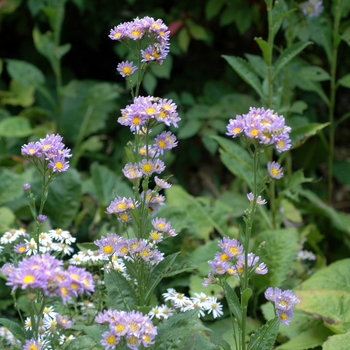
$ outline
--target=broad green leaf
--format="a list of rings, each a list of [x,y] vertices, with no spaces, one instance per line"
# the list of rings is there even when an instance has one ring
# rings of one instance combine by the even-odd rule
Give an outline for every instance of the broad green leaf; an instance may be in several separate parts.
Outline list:
[[[347,333],[350,329],[350,314],[348,311],[348,307],[350,304],[350,292],[342,290],[321,289],[319,290],[308,290],[296,291],[296,293],[301,302],[295,306],[298,309],[311,314],[315,317],[321,318],[326,326],[334,332],[339,333]]]
[[[89,326],[77,324],[78,325],[73,325],[73,326],[69,328],[72,329],[80,331],[80,330],[85,332],[86,336],[87,335],[97,343],[99,343],[102,337],[102,334],[110,328],[104,325],[95,324],[93,325],[89,325]]]
[[[299,239],[297,231],[295,228],[288,228],[284,229],[264,231],[259,235],[259,241],[265,241],[266,256],[264,261],[268,267],[268,274],[260,277],[268,280],[265,285],[275,287],[281,286],[286,279],[291,270],[293,263],[295,260],[297,252],[299,248]]]
[[[317,347],[322,345],[329,336],[333,334],[332,332],[321,324],[317,326],[309,329],[297,335],[287,342],[277,348],[277,350],[303,350]],[[291,323],[295,322],[294,317],[291,322]]]
[[[328,72],[323,69],[323,68],[316,66],[308,66],[300,69],[297,75],[305,79],[313,81],[321,81],[330,80],[331,78]]]
[[[0,121],[0,136],[5,137],[25,137],[31,135],[33,132],[33,130],[28,119],[23,117],[10,117],[4,119]]]
[[[0,219],[1,217],[0,224],[0,233],[4,232],[14,227],[14,223],[16,218],[14,213],[8,207],[2,206],[0,208]]]
[[[298,194],[306,198],[313,207],[316,212],[329,218],[334,226],[338,229],[349,234],[350,234],[350,216],[345,213],[337,211],[325,203],[314,193],[312,191],[300,188],[297,189]]]
[[[194,271],[192,270],[196,269],[196,265],[189,259],[185,257],[179,256],[177,256],[175,260],[165,274],[164,277],[171,277],[179,274],[185,272]]]
[[[308,123],[310,124],[300,126],[300,127],[292,129],[290,136],[292,143],[292,149],[296,148],[300,146],[305,143],[306,140],[315,135],[321,130],[328,126],[330,124],[328,123]]]
[[[313,43],[311,42],[298,42],[289,47],[285,50],[282,53],[277,59],[274,64],[274,71],[275,77],[276,77],[280,70],[289,62],[295,57],[302,51],[303,51],[305,47]]]
[[[280,322],[277,317],[273,319],[266,322],[267,323],[261,327],[253,334],[251,338],[248,346],[249,350],[271,350],[275,342],[278,332]]]
[[[8,92],[2,94],[1,99],[1,104],[7,104],[15,106],[27,107],[32,106],[35,100],[34,97],[35,88],[32,86],[23,86],[20,82],[15,80],[11,80]]]
[[[147,294],[146,292],[145,300],[148,301],[151,297],[154,290],[163,278],[167,276],[168,273],[171,273],[172,266],[175,260],[179,253],[179,252],[167,256],[154,268],[148,281]]]
[[[325,341],[323,345],[322,350],[347,350],[349,349],[350,339],[350,332],[348,332],[344,334],[339,334],[331,336]]]
[[[350,291],[350,259],[343,259],[333,263],[326,267],[316,272],[306,280],[300,284],[300,290],[308,290],[331,289],[337,290]]]
[[[210,240],[206,242],[197,248],[193,251],[190,257],[192,261],[196,264],[198,269],[201,276],[206,276],[208,273],[210,268],[208,264],[208,260],[211,260],[218,251],[219,249],[218,245],[218,241],[217,239],[215,240]]]
[[[289,221],[293,223],[296,223],[301,224],[302,222],[302,217],[300,211],[296,208],[292,202],[284,198],[283,198],[280,203],[280,210],[283,217]]]
[[[346,185],[350,185],[350,179],[349,175],[350,171],[350,163],[348,160],[344,160],[342,161],[335,161],[333,165],[333,173],[335,178],[341,183]]]
[[[350,73],[343,76],[343,77],[338,80],[338,84],[344,87],[349,88],[350,88]]]
[[[19,197],[24,196],[23,185],[25,183],[31,183],[33,172],[27,172],[22,174],[18,174],[4,168],[0,173],[0,205],[6,204],[6,203],[19,198]]]
[[[149,68],[153,75],[157,77],[158,78],[162,78],[169,79],[171,75],[171,71],[173,64],[173,60],[171,55],[168,55],[161,65],[152,64]]]
[[[7,70],[12,79],[18,81],[24,86],[33,86],[37,87],[37,86],[45,83],[45,77],[41,70],[35,66],[30,63],[23,61],[12,59],[7,59]]]
[[[58,174],[57,177],[51,185],[50,183],[48,198],[44,209],[44,213],[49,216],[54,227],[59,228],[63,228],[70,227],[78,212],[80,207],[81,193],[82,193],[80,176],[77,170],[72,168],[65,172]]]
[[[97,163],[93,163],[90,168],[93,183],[95,187],[95,192],[100,205],[104,206],[108,206],[113,199],[118,196],[123,197],[129,197],[133,195],[133,192],[128,184],[122,179],[114,172],[105,166]]]
[[[299,77],[296,81],[296,86],[301,89],[304,90],[309,91],[316,92],[326,105],[328,106],[330,105],[330,101],[327,94],[326,95],[322,87],[319,82],[309,80],[302,77]]]
[[[177,136],[179,140],[184,139],[186,139],[196,135],[199,131],[202,126],[203,123],[201,121],[194,119],[190,119],[183,123],[182,123],[178,133],[177,132]]]
[[[259,96],[260,98],[264,99],[264,95],[259,77],[258,77],[253,68],[248,62],[241,58],[232,56],[223,55],[222,57],[225,59],[241,78],[253,88]]]
[[[97,343],[93,341],[93,339],[87,335],[79,335],[74,339],[65,344],[64,349],[65,350],[84,350],[88,349],[95,350],[99,350],[103,348],[101,346],[97,346]]]
[[[350,46],[350,27],[348,27],[344,32],[341,37],[341,39],[345,42]]]
[[[143,78],[142,83],[143,88],[144,88],[149,95],[153,95],[156,87],[157,85],[157,78],[150,72],[146,72]]]
[[[48,32],[44,34],[41,33],[38,27],[34,27],[33,32],[33,38],[35,46],[39,53],[41,54],[48,59],[54,72],[56,72],[58,68],[58,60],[55,53],[56,47],[55,41],[54,40],[53,33],[49,32]]]
[[[293,189],[302,184],[305,183],[313,181],[313,178],[306,178],[302,169],[298,169],[300,170],[295,171],[289,179],[287,184],[285,188],[286,190],[290,190]]]
[[[224,6],[225,2],[224,0],[210,0],[206,2],[205,10],[206,16],[206,17],[208,20],[216,16]]]
[[[25,334],[23,327],[22,327],[17,323],[5,318],[0,318],[0,324],[1,324],[5,327],[19,340],[24,343],[26,335]]]
[[[224,283],[224,288],[225,296],[227,300],[229,308],[231,312],[237,320],[238,324],[241,325],[242,321],[242,312],[240,302],[234,290],[228,285],[226,281]]]
[[[104,280],[110,304],[110,308],[111,307],[115,309],[128,311],[132,310],[137,303],[135,292],[135,286],[132,281],[128,281],[122,274],[112,270],[104,274]]]
[[[263,79],[267,76],[267,72],[268,68],[267,65],[264,60],[261,56],[249,54],[245,54],[245,56],[253,68],[256,73]],[[247,111],[249,107],[254,106],[251,104],[249,106],[248,105],[246,109]],[[239,114],[241,113],[236,113]]]
[[[194,21],[189,18],[188,17],[185,21],[188,29],[191,36],[197,40],[199,40],[208,41],[210,37],[207,32],[205,28],[195,23]]]

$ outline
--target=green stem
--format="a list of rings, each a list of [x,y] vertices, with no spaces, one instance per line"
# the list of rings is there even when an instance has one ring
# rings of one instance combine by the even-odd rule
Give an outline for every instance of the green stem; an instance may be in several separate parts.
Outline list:
[[[332,51],[332,55],[330,65],[331,80],[330,83],[330,95],[329,118],[330,127],[329,134],[329,140],[328,163],[328,202],[331,203],[332,202],[333,182],[333,169],[334,151],[335,131],[334,112],[335,108],[336,92],[337,88],[336,79],[338,48],[340,40],[339,37],[339,29],[341,13],[341,8],[340,6],[341,0],[335,0],[334,11],[334,17],[333,38],[332,42],[333,44]]]
[[[267,7],[268,23],[268,41],[267,39],[269,51],[268,58],[267,66],[268,84],[268,91],[267,108],[272,108],[273,86],[273,71],[272,58],[274,41],[273,24],[273,12],[272,14],[273,6],[273,1],[271,0],[266,0]]]

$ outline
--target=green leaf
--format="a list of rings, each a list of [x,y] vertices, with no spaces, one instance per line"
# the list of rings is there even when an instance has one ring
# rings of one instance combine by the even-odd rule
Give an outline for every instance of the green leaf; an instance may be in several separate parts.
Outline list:
[[[7,70],[12,79],[17,81],[21,83],[21,85],[28,87],[29,86],[33,86],[37,87],[37,86],[45,83],[45,77],[41,70],[36,67],[30,63],[23,61],[12,59],[7,59]]]
[[[171,273],[171,269],[174,262],[179,253],[179,252],[170,255],[166,257],[154,268],[148,281],[147,293],[144,300],[148,301],[151,297],[153,292],[156,287],[164,277],[166,277],[168,273]]]
[[[39,27],[34,27],[33,32],[33,38],[35,46],[38,52],[48,59],[54,72],[56,72],[58,68],[58,60],[55,54],[56,45],[54,40],[53,33],[49,32],[42,34],[38,28]]]
[[[242,147],[235,142],[226,138],[218,136],[212,136],[213,140],[214,138],[224,150],[220,150],[220,157],[224,165],[235,175],[239,178],[246,182],[251,190],[253,190],[254,186],[253,161],[252,158],[249,154],[246,149]],[[261,173],[258,173],[258,179],[257,177],[258,184],[261,180]]]
[[[209,20],[217,15],[223,7],[225,3],[225,0],[210,0],[206,2],[205,10],[206,16],[206,18]]]
[[[308,66],[302,68],[298,71],[297,76],[299,76],[305,79],[313,81],[323,81],[330,80],[331,78],[328,72],[326,71],[322,68],[317,66]]]
[[[157,78],[150,72],[146,72],[143,78],[142,83],[143,88],[144,88],[149,95],[153,95],[154,92],[157,85]]]
[[[1,324],[5,327],[20,341],[24,343],[25,341],[25,337],[26,337],[25,333],[23,329],[19,324],[12,321],[8,319],[2,318],[0,318],[0,324]]]
[[[229,64],[243,80],[247,83],[256,91],[260,98],[264,99],[264,95],[259,77],[258,77],[253,68],[248,62],[241,58],[232,56],[223,55],[222,57],[226,60]]]
[[[266,256],[264,261],[268,267],[269,271],[267,275],[261,276],[261,278],[268,279],[266,285],[274,287],[281,286],[286,279],[291,270],[293,264],[295,260],[297,252],[299,248],[299,241],[298,234],[295,228],[288,228],[284,229],[263,231],[259,236],[259,240],[265,241]]]
[[[237,321],[240,326],[242,322],[242,312],[240,303],[237,295],[233,289],[228,285],[226,281],[224,283],[224,288],[225,296],[227,300],[229,308],[232,314],[233,314]]]
[[[292,143],[292,149],[294,149],[300,146],[305,143],[305,141],[309,139],[312,136],[316,135],[319,131],[323,129],[329,125],[329,123],[323,123],[325,124],[317,123],[310,123],[306,125],[305,125],[292,129],[290,136]]]
[[[334,226],[338,229],[349,234],[350,234],[350,219],[349,215],[345,214],[346,213],[336,211],[335,209],[329,206],[320,199],[316,194],[309,190],[301,189],[303,188],[298,188],[297,191],[301,196],[305,197],[308,201],[313,207],[315,211],[324,216],[329,218]]]
[[[316,272],[301,284],[300,287],[303,290],[309,290],[330,289],[330,287],[335,290],[350,291],[350,259],[343,259],[333,263],[326,267]]]
[[[333,349],[340,350],[347,350],[349,349],[350,339],[350,332],[345,333],[347,334],[334,335],[329,337],[328,338],[323,345],[322,350],[335,350]]]
[[[302,51],[303,51],[305,47],[313,43],[309,41],[307,42],[300,42],[296,43],[289,47],[285,50],[282,53],[277,59],[274,64],[274,73],[275,77],[276,77],[280,70],[295,57]]]
[[[346,185],[350,185],[350,179],[349,175],[350,171],[350,162],[346,160],[342,160],[344,161],[338,161],[334,162],[333,167],[333,173],[335,178],[341,183]]]
[[[6,231],[14,227],[14,223],[16,218],[14,213],[8,207],[2,206],[0,208],[0,219],[1,217],[0,224],[0,231],[1,233]]]
[[[312,182],[313,178],[306,178],[302,169],[298,169],[300,170],[295,171],[289,179],[287,184],[285,188],[286,190],[290,190],[295,188],[301,184],[309,182]]]
[[[344,87],[349,88],[350,88],[350,73],[343,76],[343,77],[338,80],[338,84]]]
[[[129,311],[133,309],[135,304],[137,306],[137,301],[135,293],[135,286],[131,285],[132,281],[130,282],[120,273],[112,270],[104,274],[104,280],[107,292],[108,297],[110,302],[110,307],[116,309]]]
[[[257,330],[252,336],[248,346],[249,350],[271,350],[275,342],[278,332],[280,322],[277,317],[271,320],[270,320],[264,325]]]
[[[190,36],[188,32],[187,28],[184,27],[179,30],[178,39],[180,49],[184,52],[187,52],[188,50],[189,45],[190,41]]]
[[[80,176],[77,170],[71,168],[67,171],[59,174],[52,184],[50,184],[48,198],[44,208],[44,214],[49,216],[53,226],[57,228],[63,228],[70,227],[79,210],[81,203],[80,204],[82,190],[81,187],[81,181]]]
[[[265,62],[268,66],[270,63],[271,59],[271,55],[272,49],[266,41],[261,38],[255,38],[255,40],[258,44],[260,49],[262,52],[264,59]]]
[[[322,87],[319,82],[312,81],[304,78],[300,76],[296,81],[296,86],[301,89],[304,90],[309,91],[316,92],[326,105],[328,106],[330,105],[330,101],[328,97],[325,93]]]
[[[187,27],[191,36],[197,40],[199,40],[208,41],[210,37],[209,36],[205,28],[197,24],[192,20],[189,18],[188,17],[185,21]]]
[[[101,346],[97,347],[97,343],[92,340],[92,338],[86,335],[79,335],[79,336],[65,344],[64,349],[65,350],[84,350],[89,349],[93,350],[97,349],[101,349]]]
[[[196,135],[199,131],[202,126],[203,123],[201,121],[194,119],[190,119],[183,123],[182,124],[177,135],[177,136],[179,140],[184,139],[186,139]]]
[[[5,137],[25,137],[31,135],[33,132],[33,130],[28,119],[23,117],[10,117],[4,119],[0,121],[0,136]]]
[[[81,330],[85,332],[86,334],[87,335],[97,343],[99,343],[101,339],[103,333],[109,329],[110,328],[104,325],[95,324],[93,325],[89,325],[89,326],[77,324],[78,325],[74,325],[69,329],[77,330]]]
[[[315,327],[311,327],[311,328],[303,332],[301,332],[290,340],[277,348],[277,350],[302,350],[314,348],[318,346],[322,346],[322,345],[329,336],[333,334],[332,332],[321,324],[320,324]],[[292,323],[295,321],[293,317]]]
[[[337,333],[347,333],[350,329],[350,314],[348,311],[348,307],[350,304],[350,292],[342,290],[321,289],[319,290],[308,290],[296,291],[296,293],[301,302],[295,306],[298,309],[310,313],[314,316],[322,319],[326,327]]]
[[[202,349],[209,350],[220,350],[220,346],[213,343],[201,333],[198,332],[195,334],[195,338],[196,337],[194,350],[204,350]]]
[[[4,104],[8,104],[16,106],[27,107],[32,106],[35,100],[34,101],[34,96],[35,88],[32,86],[23,86],[20,82],[15,80],[11,80],[9,92],[2,94],[1,99],[1,103]]]
[[[177,256],[175,260],[167,271],[164,275],[164,277],[171,277],[179,274],[185,272],[194,271],[192,270],[196,269],[196,265],[189,259],[185,257],[179,256]]]

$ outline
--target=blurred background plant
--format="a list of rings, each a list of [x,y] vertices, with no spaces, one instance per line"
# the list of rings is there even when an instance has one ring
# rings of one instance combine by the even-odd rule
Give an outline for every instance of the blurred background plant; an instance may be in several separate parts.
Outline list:
[[[32,169],[19,153],[21,145],[59,131],[72,151],[71,167],[52,184],[46,206],[47,226],[69,230],[77,239],[77,243],[91,242],[108,232],[119,232],[121,224],[104,213],[115,193],[129,198],[133,191],[120,174],[125,163],[124,148],[130,136],[117,122],[122,107],[131,102],[124,81],[115,70],[118,62],[128,59],[129,52],[121,45],[110,44],[108,29],[122,22],[146,15],[163,19],[171,31],[170,54],[161,66],[148,69],[140,91],[174,99],[182,120],[175,132],[180,146],[169,156],[167,172],[173,185],[166,193],[167,206],[158,214],[169,219],[179,234],[168,246],[166,241],[161,249],[167,254],[179,251],[197,265],[197,270],[164,280],[159,287],[159,294],[167,288],[175,287],[185,292],[200,291],[202,280],[208,271],[207,260],[215,254],[218,240],[225,235],[237,239],[242,215],[247,206],[247,156],[240,144],[223,138],[228,120],[248,111],[250,106],[272,108],[285,116],[287,125],[292,127],[293,149],[279,161],[284,163],[285,177],[270,188],[267,195],[275,197],[273,225],[269,209],[260,207],[252,238],[258,242],[266,241],[267,264],[272,274],[253,280],[256,290],[261,291],[269,285],[293,289],[315,271],[328,271],[330,262],[349,270],[348,256],[350,247],[349,190],[349,118],[350,59],[348,54],[350,42],[349,3],[344,0],[324,0],[322,13],[312,17],[302,13],[303,1],[224,0],[188,1],[85,0],[1,0],[0,9],[0,231],[31,225],[31,216],[22,185],[30,182],[34,191],[40,187]],[[314,324],[308,336],[319,347],[330,333],[346,333],[343,328],[335,329],[300,313],[300,327],[281,327],[279,342],[284,343]],[[229,317],[210,323],[213,340],[229,339],[230,330]],[[261,300],[258,293],[250,313],[249,333],[258,328],[260,319],[269,315],[268,307],[260,313]],[[0,291],[3,300],[10,300],[9,289],[3,286]],[[349,292],[349,283],[345,282],[338,290]],[[213,295],[220,296],[221,290],[211,286]],[[319,311],[321,319],[335,316]],[[303,345],[292,344],[289,348],[304,349]],[[2,303],[4,315],[9,303]],[[266,154],[265,165],[270,159],[272,154]]]

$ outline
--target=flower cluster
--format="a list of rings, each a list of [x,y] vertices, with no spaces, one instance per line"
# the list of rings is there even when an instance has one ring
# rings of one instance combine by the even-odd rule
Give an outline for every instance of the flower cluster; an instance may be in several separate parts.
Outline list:
[[[142,18],[136,18],[132,21],[122,23],[111,29],[109,35],[110,39],[121,41],[128,45],[128,40],[139,40],[143,42],[147,38],[145,48],[141,50],[142,62],[150,62],[154,61],[161,64],[169,52],[169,40],[170,32],[161,19],[154,20],[152,17],[147,16]],[[119,67],[119,71],[125,75],[130,75],[130,68],[125,68]]]
[[[153,324],[150,318],[138,311],[133,311],[129,312],[117,310],[105,310],[97,315],[94,321],[101,324],[109,324],[109,331],[103,333],[101,343],[105,347],[104,350],[114,349],[122,340],[125,340],[128,347],[133,350],[137,350],[142,344],[145,348],[154,343],[153,340],[157,333],[157,329]]]
[[[178,293],[174,288],[169,288],[166,293],[163,293],[163,297],[165,301],[170,301],[171,307],[164,305],[153,307],[149,313],[150,318],[156,317],[158,319],[166,319],[174,314],[174,312],[184,312],[190,310],[198,309],[198,317],[204,316],[206,311],[208,314],[212,313],[214,318],[220,317],[223,313],[222,309],[223,307],[221,303],[217,301],[217,298],[213,296],[207,296],[204,292],[198,293],[194,293],[194,297],[187,297],[182,293]]]
[[[48,253],[41,255],[34,255],[19,262],[18,267],[16,267],[12,264],[8,263],[1,268],[1,272],[7,277],[6,285],[12,286],[15,291],[17,288],[34,290],[33,289],[41,290],[45,296],[59,296],[65,303],[74,296],[82,295],[84,292],[89,293],[94,291],[94,285],[91,273],[82,268],[74,266],[69,266],[65,271],[63,267],[63,261],[57,259]]]
[[[287,290],[283,291],[277,287],[275,288],[269,287],[265,292],[265,298],[270,301],[274,303],[275,313],[282,323],[288,325],[290,321],[288,318],[294,317],[293,316],[292,308],[295,306],[294,305],[300,302],[300,301],[297,297],[291,290]]]
[[[282,152],[288,150],[291,146],[289,135],[291,128],[285,125],[285,121],[284,117],[277,114],[272,110],[268,109],[251,107],[248,114],[242,115],[237,115],[235,119],[230,119],[227,128],[227,135],[231,136],[234,138],[241,135],[250,140],[258,140],[259,143],[265,145],[275,145],[278,152]]]
[[[55,254],[60,253],[67,255],[71,255],[74,249],[70,245],[77,240],[68,231],[60,229],[54,229],[44,232],[39,233],[39,250],[36,241],[23,229],[13,229],[4,233],[4,234],[0,239],[0,244],[4,245],[0,247],[0,252],[6,247],[14,251],[15,253],[30,256],[41,252],[41,254],[51,252]]]
[[[62,137],[58,134],[49,134],[45,137],[36,142],[29,142],[28,144],[24,144],[21,148],[21,154],[31,161],[37,165],[40,161],[45,163],[46,166],[54,172],[62,172],[66,171],[69,167],[69,163],[65,158],[71,158],[70,149],[64,147],[66,146],[62,142]]]
[[[148,127],[148,132],[150,128],[158,123],[163,123],[168,126],[173,125],[174,127],[178,127],[177,123],[180,119],[177,112],[177,105],[170,99],[157,99],[152,96],[139,96],[134,99],[132,104],[128,105],[123,109],[121,110],[122,116],[118,118],[118,122],[122,125],[130,127],[130,131],[142,134],[145,132],[144,127]],[[155,138],[154,146],[157,153],[161,153],[165,149],[170,149],[176,146],[176,137],[170,133],[162,133],[161,140]],[[151,155],[152,150],[146,149],[145,152],[147,155]]]
[[[203,284],[203,286],[207,286],[217,281],[216,276],[221,275],[228,274],[226,275],[240,276],[244,273],[245,267],[245,257],[242,245],[235,239],[230,239],[225,237],[217,243],[222,251],[217,252],[213,260],[208,262],[211,268],[208,275]],[[265,263],[259,263],[259,257],[252,253],[248,253],[248,269],[249,273],[266,274],[268,270]]]
[[[98,252],[106,258],[117,259],[115,258],[126,257],[135,261],[141,259],[155,265],[163,260],[163,254],[146,240],[134,238],[126,239],[113,233],[109,233],[109,234],[94,242],[99,248]]]
[[[323,12],[324,8],[322,2],[322,0],[308,0],[307,2],[303,3],[301,7],[303,14],[311,18],[312,17],[317,17]]]

